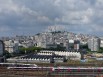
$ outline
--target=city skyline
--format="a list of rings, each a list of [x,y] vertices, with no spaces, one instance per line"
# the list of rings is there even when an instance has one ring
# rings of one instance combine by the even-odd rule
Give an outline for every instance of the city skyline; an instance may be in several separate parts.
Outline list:
[[[64,28],[65,28],[66,31],[76,33],[90,34],[99,36],[103,36],[103,31],[102,33],[103,28],[102,24],[103,24],[102,20],[103,20],[103,1],[101,0],[71,0],[42,0],[44,1],[38,0],[0,0],[0,37],[5,36],[23,35],[33,35],[37,33],[45,31],[45,29],[46,29],[51,26],[58,26]]]

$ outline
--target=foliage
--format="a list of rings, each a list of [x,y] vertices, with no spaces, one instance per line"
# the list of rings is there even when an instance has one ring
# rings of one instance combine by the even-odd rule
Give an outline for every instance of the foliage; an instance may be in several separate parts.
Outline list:
[[[58,44],[56,48],[51,48],[53,47],[49,48],[44,48],[44,50],[48,50],[59,51],[65,51],[66,49],[66,48],[59,45]]]
[[[10,58],[12,56],[9,52],[5,50],[3,54],[6,58]]]
[[[35,46],[27,48],[23,47],[20,47],[19,49],[19,53],[22,54],[34,53],[38,52],[43,48],[37,47],[33,47]]]
[[[103,47],[100,47],[98,53],[103,53]]]
[[[27,50],[23,47],[19,48],[19,53],[21,54],[25,54],[25,50]]]
[[[51,34],[61,33],[61,31],[54,31],[50,33],[53,33]]]
[[[83,49],[87,49],[88,51],[88,45],[86,44],[84,45],[80,45],[80,48]]]

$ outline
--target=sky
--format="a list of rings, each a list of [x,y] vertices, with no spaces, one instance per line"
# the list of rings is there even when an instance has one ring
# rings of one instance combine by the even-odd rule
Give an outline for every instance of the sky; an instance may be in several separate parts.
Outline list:
[[[61,31],[61,28],[65,28],[66,31],[71,32],[77,33],[90,34],[99,36],[103,36],[103,0],[0,0],[0,36],[7,36],[24,35],[34,35],[37,33],[46,31],[47,28],[51,26],[58,26],[57,29],[58,27]]]

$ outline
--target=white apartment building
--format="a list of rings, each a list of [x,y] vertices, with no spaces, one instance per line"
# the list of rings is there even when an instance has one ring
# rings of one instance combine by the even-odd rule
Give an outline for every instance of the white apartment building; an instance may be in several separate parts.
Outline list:
[[[103,47],[103,37],[100,37],[100,47]]]
[[[16,43],[12,40],[7,40],[9,41],[4,41],[5,47],[5,51],[6,49],[9,53],[18,52],[18,43]]]
[[[88,42],[88,48],[92,51],[98,51],[100,46],[100,39],[96,37],[93,37],[89,39]]]

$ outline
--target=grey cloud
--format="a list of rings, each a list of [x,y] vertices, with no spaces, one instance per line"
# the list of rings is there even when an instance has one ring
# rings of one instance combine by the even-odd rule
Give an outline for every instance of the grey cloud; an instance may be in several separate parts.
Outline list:
[[[47,27],[53,25],[58,25],[65,26],[68,31],[83,33],[93,34],[92,33],[100,34],[98,33],[103,34],[101,33],[103,29],[102,25],[103,17],[103,10],[102,5],[103,7],[103,1],[101,0],[42,0],[44,1],[40,0],[0,0],[0,27],[2,27],[2,25],[5,25],[5,27],[9,28],[8,33],[12,33],[12,32],[16,34],[34,34],[40,32],[41,32]],[[1,31],[6,35],[6,32],[3,27]],[[100,31],[99,33],[99,28],[101,28]],[[1,33],[0,36],[2,36]]]

